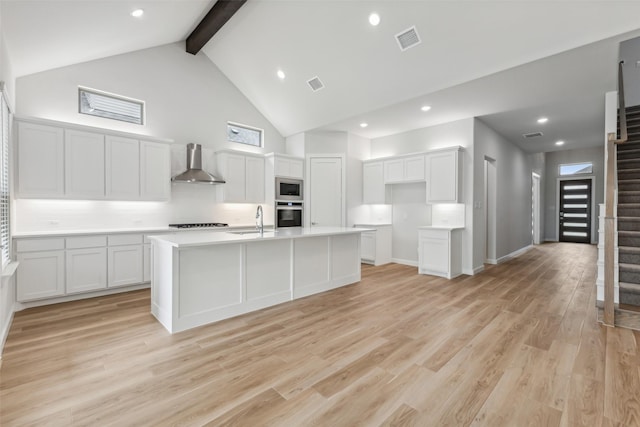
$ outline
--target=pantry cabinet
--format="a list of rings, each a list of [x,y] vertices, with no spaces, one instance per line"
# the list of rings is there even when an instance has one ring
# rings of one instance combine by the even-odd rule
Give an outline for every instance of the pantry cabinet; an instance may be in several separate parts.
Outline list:
[[[62,128],[25,122],[18,122],[17,167],[17,192],[19,197],[44,198],[59,198],[64,197],[64,132]]]

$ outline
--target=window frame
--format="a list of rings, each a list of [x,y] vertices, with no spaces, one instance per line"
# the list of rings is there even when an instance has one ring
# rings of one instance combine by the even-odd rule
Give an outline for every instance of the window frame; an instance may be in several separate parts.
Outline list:
[[[563,163],[558,165],[558,176],[562,177],[577,176],[584,176],[588,175],[593,174],[593,168],[594,164],[593,161],[582,161],[584,162],[567,163]],[[568,174],[563,174],[562,172],[562,168],[568,166],[575,166],[577,165],[589,165],[591,166],[591,170],[587,172],[582,172],[578,173],[576,172]]]
[[[121,122],[143,126],[146,124],[146,105],[145,101],[121,95],[83,86],[78,86],[78,113],[91,116],[105,119],[114,120]],[[104,115],[93,114],[87,111],[83,111],[82,94],[83,92],[127,102],[134,104],[140,107],[140,122],[113,117],[104,116]]]
[[[254,147],[260,148],[264,148],[264,129],[231,121],[227,121],[227,129],[226,127],[227,141],[229,142],[241,144]],[[254,144],[246,142],[236,141],[229,139],[229,127],[236,127],[252,131],[258,132],[260,136],[259,141],[259,145]]]

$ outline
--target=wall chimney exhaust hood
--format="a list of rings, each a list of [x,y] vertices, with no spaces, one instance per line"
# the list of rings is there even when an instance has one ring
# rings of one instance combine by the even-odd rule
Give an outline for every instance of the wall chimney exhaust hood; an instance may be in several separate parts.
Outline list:
[[[202,169],[202,153],[200,144],[189,143],[187,146],[187,170],[181,174],[177,175],[172,178],[172,182],[211,184],[224,184],[225,181],[208,173]]]

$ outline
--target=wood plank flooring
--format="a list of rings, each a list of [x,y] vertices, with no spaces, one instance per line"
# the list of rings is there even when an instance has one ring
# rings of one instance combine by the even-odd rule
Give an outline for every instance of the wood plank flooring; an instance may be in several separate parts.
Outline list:
[[[394,264],[378,267],[364,266],[361,283],[170,336],[149,313],[149,291],[141,291],[31,309],[16,313],[0,367],[0,426],[172,426],[541,426],[640,426],[640,333],[620,328],[607,328],[597,323],[595,303],[596,247],[577,244],[546,244],[537,246],[518,257],[475,276],[464,276],[451,280],[417,275],[415,268]]]

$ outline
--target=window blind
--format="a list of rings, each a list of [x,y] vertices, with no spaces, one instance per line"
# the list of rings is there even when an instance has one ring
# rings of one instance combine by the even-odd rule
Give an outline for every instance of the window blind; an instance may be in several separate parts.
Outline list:
[[[9,150],[10,128],[10,111],[3,92],[0,92],[1,114],[1,137],[0,160],[0,253],[2,268],[10,261],[10,208],[9,185]]]

